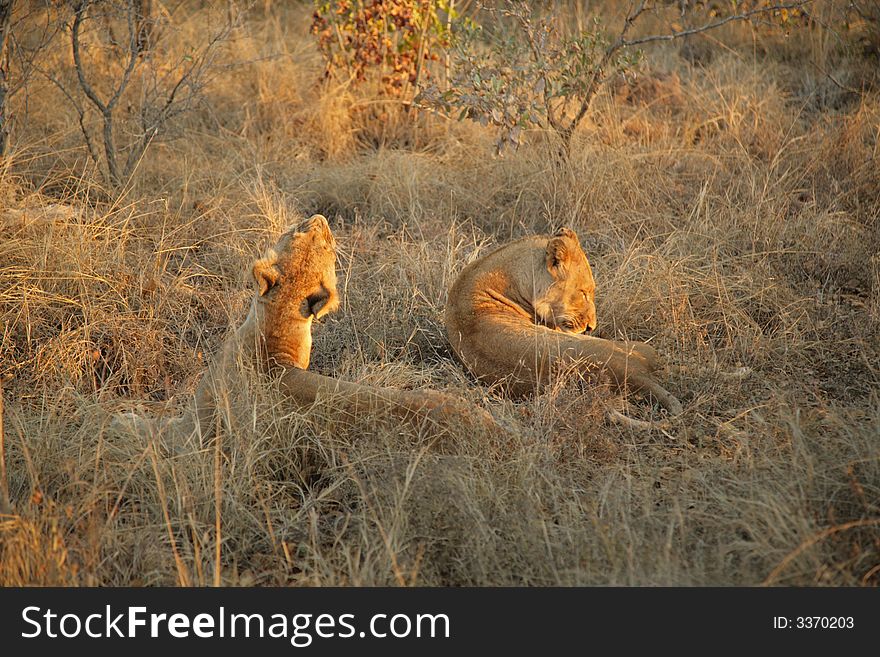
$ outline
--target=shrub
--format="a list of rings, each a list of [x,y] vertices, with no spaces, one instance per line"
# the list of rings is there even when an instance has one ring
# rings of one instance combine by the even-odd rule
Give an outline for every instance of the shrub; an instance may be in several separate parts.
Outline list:
[[[463,32],[456,51],[456,73],[445,90],[434,84],[426,86],[417,99],[425,105],[447,113],[497,126],[499,134],[496,146],[499,152],[507,145],[519,146],[522,131],[527,128],[550,130],[560,138],[563,156],[569,154],[573,133],[586,115],[597,92],[606,81],[617,75],[630,73],[640,60],[638,46],[652,42],[673,40],[715,29],[730,22],[768,16],[785,24],[805,2],[778,4],[767,2],[736,2],[724,13],[704,7],[689,9],[682,5],[681,15],[705,21],[695,27],[685,27],[673,22],[666,33],[632,37],[631,28],[649,13],[661,12],[664,7],[643,1],[630,8],[619,31],[610,34],[598,19],[594,19],[590,28],[572,36],[562,33],[552,15],[540,15],[527,0],[504,0],[502,9],[488,10],[501,21],[509,20],[513,25],[507,38],[491,35],[480,50],[477,38],[483,31],[479,27]]]
[[[411,94],[418,86],[420,78],[430,75],[425,63],[438,61],[449,44],[454,13],[449,0],[319,0],[316,4],[311,27],[325,61],[325,77],[342,77],[355,83],[376,77],[380,83],[383,91],[389,95],[399,97]]]

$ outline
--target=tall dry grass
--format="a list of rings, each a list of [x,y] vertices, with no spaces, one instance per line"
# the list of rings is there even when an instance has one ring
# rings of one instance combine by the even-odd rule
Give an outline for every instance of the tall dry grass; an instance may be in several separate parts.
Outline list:
[[[51,85],[36,79],[14,110],[24,117],[0,176],[0,308],[5,399],[3,443],[10,512],[0,517],[0,584],[617,585],[876,585],[880,580],[880,286],[880,105],[875,62],[816,26],[779,39],[760,38],[742,25],[704,39],[700,58],[674,44],[650,50],[648,68],[632,86],[609,85],[599,97],[566,165],[553,166],[540,133],[518,152],[494,159],[488,130],[422,114],[413,120],[364,90],[318,83],[320,64],[307,33],[307,11],[275,2],[270,13],[254,12],[224,54],[229,67],[208,87],[206,102],[175,126],[176,139],[153,144],[123,193],[104,190],[78,139],[76,117]],[[664,431],[638,432],[604,423],[601,404],[614,393],[561,381],[536,398],[516,402],[474,382],[454,360],[441,327],[446,290],[462,266],[507,239],[564,225],[576,228],[597,272],[600,325],[606,336],[650,340],[668,360],[669,383],[686,408]],[[109,422],[118,409],[171,414],[186,402],[205,363],[249,302],[248,263],[282,228],[315,210],[329,216],[339,242],[343,309],[317,327],[312,367],[338,377],[406,388],[429,387],[453,391],[485,407],[512,431],[504,443],[467,435],[437,436],[370,416],[343,427],[326,399],[304,414],[287,407],[271,381],[241,372],[241,386],[221,415],[221,441],[207,450],[169,455],[157,438]],[[195,37],[203,16],[195,9],[177,15],[182,33]],[[747,379],[723,376],[740,365],[753,370]],[[46,54],[60,65],[67,52],[59,47]]]

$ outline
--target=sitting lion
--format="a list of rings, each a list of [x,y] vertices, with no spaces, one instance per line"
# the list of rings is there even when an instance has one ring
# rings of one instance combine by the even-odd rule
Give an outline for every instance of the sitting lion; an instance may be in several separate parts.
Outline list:
[[[325,217],[316,214],[306,222],[302,231],[291,228],[282,234],[275,246],[252,264],[252,274],[257,290],[244,323],[226,340],[216,360],[211,364],[198,385],[195,397],[195,417],[202,436],[208,433],[217,395],[223,388],[223,383],[236,359],[267,364],[271,361],[278,364],[304,370],[309,366],[312,342],[312,321],[338,309],[339,301],[335,268],[336,258],[336,242]]]
[[[563,369],[572,368],[595,371],[619,387],[651,394],[674,416],[683,410],[678,400],[661,386],[653,376],[658,361],[656,351],[645,343],[613,341],[581,334],[596,328],[595,284],[589,263],[574,232],[562,227],[555,235],[527,237],[506,245],[466,266],[450,288],[445,316],[446,331],[453,349],[469,370],[482,381],[500,385],[511,394],[520,396],[537,391]]]
[[[316,214],[307,223],[303,231],[289,230],[282,235],[277,244],[253,264],[252,273],[257,289],[246,320],[226,341],[217,357],[204,374],[197,388],[193,412],[168,423],[174,432],[189,435],[197,433],[201,442],[213,432],[214,412],[226,390],[226,380],[238,358],[269,368],[281,366],[280,387],[293,403],[305,409],[321,397],[330,398],[333,410],[343,419],[354,419],[366,413],[389,416],[419,425],[427,423],[439,426],[501,431],[488,413],[455,396],[428,390],[407,391],[363,385],[339,380],[308,371],[312,341],[311,330],[313,321],[337,309],[339,305],[335,270],[336,244],[326,219]]]

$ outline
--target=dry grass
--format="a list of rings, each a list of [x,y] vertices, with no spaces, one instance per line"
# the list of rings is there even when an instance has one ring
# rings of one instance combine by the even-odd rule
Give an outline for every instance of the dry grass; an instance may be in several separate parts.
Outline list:
[[[478,127],[421,115],[414,122],[364,91],[321,86],[304,11],[275,4],[277,14],[251,16],[225,57],[238,63],[209,86],[207,103],[176,126],[177,140],[152,145],[130,186],[119,196],[102,190],[78,140],[76,120],[51,86],[37,81],[14,110],[29,113],[0,176],[0,310],[5,398],[3,448],[11,513],[0,517],[0,584],[573,585],[877,585],[880,580],[880,103],[874,59],[846,53],[818,28],[757,44],[746,27],[727,30],[702,41],[702,62],[692,64],[675,44],[650,51],[644,80],[630,90],[611,86],[600,95],[565,167],[550,166],[542,134],[502,160],[492,157],[492,135]],[[330,399],[303,415],[286,407],[271,382],[242,373],[245,385],[226,410],[219,449],[171,456],[133,430],[109,428],[113,411],[132,408],[169,412],[185,401],[211,352],[243,314],[250,292],[246,273],[250,260],[287,224],[315,210],[328,215],[340,244],[343,309],[317,329],[313,361],[316,370],[355,380],[454,391],[483,406],[513,431],[506,445],[467,435],[435,436],[368,417],[347,428],[334,421]],[[599,320],[606,335],[649,340],[668,358],[670,389],[679,392],[686,411],[663,432],[636,433],[604,422],[600,405],[612,393],[563,382],[537,398],[514,403],[473,382],[452,358],[440,321],[447,288],[462,266],[500,241],[565,224],[576,228],[597,271]],[[720,373],[738,366],[752,367],[752,377],[731,380]]]

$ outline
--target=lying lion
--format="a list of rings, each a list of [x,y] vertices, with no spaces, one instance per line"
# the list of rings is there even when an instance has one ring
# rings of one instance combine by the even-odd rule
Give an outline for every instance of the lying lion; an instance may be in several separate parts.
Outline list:
[[[653,377],[658,361],[656,351],[646,343],[613,341],[582,334],[596,329],[595,284],[589,263],[574,232],[564,227],[554,235],[528,237],[506,245],[467,265],[450,288],[445,316],[447,334],[454,351],[473,374],[486,383],[497,384],[514,396],[537,392],[563,370],[572,369],[595,373],[616,385],[652,395],[674,416],[682,412],[681,403]],[[614,418],[628,420],[618,413]]]
[[[336,244],[326,219],[320,215],[314,215],[300,232],[292,228],[283,234],[275,246],[253,264],[252,273],[257,289],[246,320],[226,341],[217,357],[208,368],[197,387],[193,412],[165,424],[178,434],[197,435],[201,442],[213,432],[218,401],[226,394],[227,381],[238,359],[259,365],[262,369],[283,368],[279,380],[280,388],[291,402],[301,408],[307,408],[319,398],[329,398],[334,413],[341,419],[354,419],[366,414],[391,417],[418,425],[498,432],[500,428],[488,413],[455,396],[428,390],[406,391],[383,387],[376,387],[343,381],[308,371],[312,341],[311,330],[313,321],[337,309],[339,305],[335,271]]]

